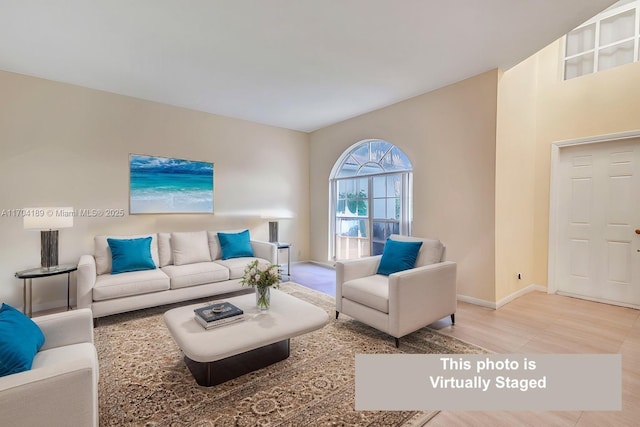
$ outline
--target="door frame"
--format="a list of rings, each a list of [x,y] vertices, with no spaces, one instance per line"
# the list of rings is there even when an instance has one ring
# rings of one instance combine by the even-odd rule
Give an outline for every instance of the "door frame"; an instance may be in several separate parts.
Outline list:
[[[560,206],[559,194],[561,177],[559,171],[561,150],[570,147],[591,144],[621,141],[640,138],[640,130],[629,131],[611,134],[598,135],[589,137],[564,140],[553,142],[551,145],[551,163],[549,213],[549,235],[548,258],[548,284],[547,289],[549,294],[554,294],[558,292],[558,283],[556,279],[557,269],[557,262],[560,235],[559,230],[558,209]],[[585,297],[584,299],[588,299],[597,300],[597,299]]]

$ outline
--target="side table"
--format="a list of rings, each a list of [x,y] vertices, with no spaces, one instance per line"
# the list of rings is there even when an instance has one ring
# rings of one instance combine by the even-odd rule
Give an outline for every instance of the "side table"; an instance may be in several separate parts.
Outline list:
[[[279,254],[280,250],[287,250],[287,280],[290,280],[291,278],[290,270],[291,266],[291,243],[277,242],[277,262],[278,266],[280,266],[279,261]]]
[[[15,277],[23,280],[23,312],[32,318],[32,280],[35,278],[41,278],[63,274],[67,274],[67,310],[71,310],[70,303],[70,276],[72,272],[77,270],[77,265],[69,264],[65,264],[52,267],[41,267],[20,271],[15,273]],[[27,310],[27,285],[29,289],[28,313]]]

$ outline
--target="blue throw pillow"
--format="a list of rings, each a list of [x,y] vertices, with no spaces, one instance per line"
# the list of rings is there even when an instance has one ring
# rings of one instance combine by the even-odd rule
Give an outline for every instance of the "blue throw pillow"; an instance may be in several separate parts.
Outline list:
[[[0,309],[0,377],[29,370],[31,369],[33,360],[36,354],[44,343],[45,338],[39,327],[29,318],[22,313],[11,306],[3,303]]]
[[[380,263],[378,267],[377,274],[388,275],[398,272],[414,268],[417,257],[423,242],[410,242],[387,239],[383,251]]]
[[[118,239],[108,238],[107,241],[111,251],[112,257],[112,267],[111,274],[117,274],[134,271],[151,270],[157,268],[151,256],[151,237],[143,237],[145,238],[125,239]]]
[[[219,232],[217,233],[222,253],[221,257],[223,260],[241,257],[253,257],[254,255],[252,247],[250,243],[250,237],[249,230],[238,233],[223,233]]]

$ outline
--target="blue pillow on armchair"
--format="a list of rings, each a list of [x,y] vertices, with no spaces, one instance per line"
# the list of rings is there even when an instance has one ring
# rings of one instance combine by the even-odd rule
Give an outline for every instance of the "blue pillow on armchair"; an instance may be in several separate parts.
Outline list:
[[[45,338],[39,327],[29,318],[22,313],[11,306],[3,303],[0,309],[0,377],[25,371],[30,370],[35,356],[44,343]]]
[[[107,240],[112,256],[112,269],[111,274],[116,274],[134,271],[151,270],[157,268],[152,258],[151,251],[151,245],[152,237],[143,237],[145,238],[123,239],[118,239],[108,238]]]
[[[398,272],[414,268],[416,260],[423,242],[419,241],[415,242],[399,241],[388,239],[387,240],[384,247],[382,256],[378,267],[377,274],[388,275]]]
[[[250,242],[250,235],[249,230],[245,230],[239,233],[225,233],[219,232],[217,233],[220,244],[222,254],[221,257],[223,260],[241,257],[253,257],[254,255],[253,249]]]

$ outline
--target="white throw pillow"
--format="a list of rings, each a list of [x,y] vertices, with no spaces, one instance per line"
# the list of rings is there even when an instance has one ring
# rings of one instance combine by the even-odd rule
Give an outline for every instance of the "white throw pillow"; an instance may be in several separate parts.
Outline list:
[[[174,265],[181,265],[211,261],[207,231],[201,231],[199,232],[177,232],[171,233],[171,243]]]
[[[444,247],[440,240],[425,238],[419,238],[394,234],[390,237],[392,240],[403,241],[421,241],[423,242],[415,264],[416,267],[429,265],[441,262]]]
[[[172,265],[173,261],[171,245],[171,233],[158,233],[158,246],[159,260],[160,262],[159,267],[164,267],[168,265]]]

